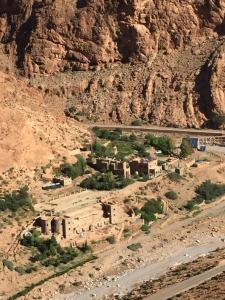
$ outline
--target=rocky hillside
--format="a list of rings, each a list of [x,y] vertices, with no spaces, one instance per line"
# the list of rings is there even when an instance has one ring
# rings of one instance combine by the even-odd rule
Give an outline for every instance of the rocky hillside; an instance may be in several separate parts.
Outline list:
[[[225,56],[225,40],[223,36],[225,32],[225,0],[83,0],[0,0],[0,37],[2,52],[7,61],[5,69],[30,78],[30,84],[43,90],[44,94],[59,98],[67,106],[73,106],[77,113],[85,115],[92,120],[121,122],[128,123],[138,117],[155,124],[201,127],[216,114],[221,115],[225,114],[225,96],[224,92],[225,80],[224,72]]]
[[[55,161],[62,161],[63,156],[70,157],[75,155],[74,150],[80,147],[86,141],[90,140],[90,135],[85,129],[79,128],[77,124],[66,119],[60,111],[60,103],[54,102],[52,104],[51,100],[43,97],[42,92],[29,87],[23,82],[15,78],[0,71],[1,98],[0,107],[0,173],[7,170],[18,169],[16,170],[29,169],[33,169],[37,166],[44,166]],[[20,180],[22,174],[20,174],[17,179]],[[0,184],[2,177],[0,176]]]

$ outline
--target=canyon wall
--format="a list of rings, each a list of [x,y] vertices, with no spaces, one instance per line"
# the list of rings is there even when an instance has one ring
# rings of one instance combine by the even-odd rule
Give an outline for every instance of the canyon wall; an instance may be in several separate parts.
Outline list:
[[[47,93],[65,100],[66,105],[74,106],[78,112],[84,114],[88,111],[89,118],[98,121],[113,121],[126,123],[135,118],[141,118],[148,122],[160,125],[169,125],[199,127],[205,124],[215,114],[225,114],[225,104],[223,66],[225,62],[224,44],[225,22],[225,0],[75,0],[0,0],[0,37],[2,52],[8,57],[9,63],[6,67],[13,66],[18,73],[30,78],[35,86],[43,88]],[[57,73],[63,74],[64,89],[57,81]]]

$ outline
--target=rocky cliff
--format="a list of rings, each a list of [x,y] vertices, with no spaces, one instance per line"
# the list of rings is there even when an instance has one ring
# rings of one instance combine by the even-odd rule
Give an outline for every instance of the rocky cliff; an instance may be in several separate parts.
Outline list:
[[[223,37],[225,30],[225,0],[219,0],[29,0],[0,0],[0,39],[3,51],[9,62],[5,68],[9,69],[15,67],[26,77],[32,77],[31,84],[44,90],[47,95],[62,98],[67,106],[73,106],[78,114],[86,114],[87,118],[104,121],[110,120],[128,123],[136,117],[156,124],[199,127],[206,123],[214,114],[225,114],[224,74],[225,54],[225,41]]]

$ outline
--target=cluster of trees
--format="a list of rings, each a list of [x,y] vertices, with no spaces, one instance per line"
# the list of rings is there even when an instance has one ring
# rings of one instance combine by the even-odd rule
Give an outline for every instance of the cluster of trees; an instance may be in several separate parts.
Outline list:
[[[40,233],[38,231],[34,230],[28,235],[24,236],[22,240],[21,239],[21,244],[24,246],[35,249],[36,253],[31,257],[31,261],[34,262],[40,261],[44,267],[53,266],[57,267],[61,264],[66,264],[71,261],[80,254],[78,250],[71,247],[63,248],[58,244],[54,236],[49,239],[44,239],[40,237]]]
[[[145,145],[154,147],[155,148],[162,151],[162,153],[167,155],[173,153],[174,149],[175,151],[176,145],[175,141],[173,138],[165,136],[161,137],[157,137],[153,135],[149,134],[145,136]]]
[[[24,209],[33,210],[32,202],[32,198],[30,194],[28,192],[28,187],[25,186],[16,191],[14,191],[11,193],[7,193],[3,194],[0,198],[0,211],[10,210],[11,211],[15,212],[19,210],[20,209]]]
[[[65,163],[60,166],[60,168],[59,173],[64,175],[65,176],[72,178],[70,179],[74,179],[77,177],[84,175],[87,165],[86,161],[81,155],[77,155],[76,158],[77,158],[77,162],[74,164]]]
[[[133,133],[129,135],[131,136],[124,135],[122,134],[122,130],[120,129],[115,129],[114,131],[110,131],[96,127],[93,130],[95,134],[98,138],[103,139],[109,140],[112,142],[106,146],[105,146],[100,143],[96,141],[94,142],[93,147],[93,151],[95,156],[98,157],[115,157],[118,159],[123,160],[128,156],[137,153],[139,156],[144,157],[148,157],[149,155],[150,154],[146,151],[146,147],[144,144],[140,143],[137,140],[137,136]],[[118,152],[116,155],[115,152],[115,148],[116,146]]]
[[[140,209],[135,208],[135,213],[140,215],[143,220],[144,218],[145,223],[147,224],[152,221],[155,221],[156,219],[155,213],[156,214],[162,214],[163,212],[164,206],[162,201],[159,197],[158,199],[152,199],[146,202],[144,206]]]
[[[197,195],[192,200],[188,201],[188,202],[185,206],[186,209],[191,210],[195,209],[196,206],[204,202],[207,204],[208,204],[215,201],[217,197],[223,196],[225,193],[225,184],[218,184],[212,183],[210,180],[206,180],[208,181],[203,182],[195,191]]]
[[[102,139],[111,140],[111,141],[116,140],[123,140],[127,138],[126,136],[123,136],[122,131],[122,129],[116,129],[112,131],[107,130],[99,128],[100,127],[95,127],[94,126],[93,131],[98,138]]]
[[[126,179],[115,176],[110,172],[109,173],[103,174],[96,174],[85,179],[80,183],[80,186],[83,188],[101,190],[106,190],[121,189],[133,183],[133,180],[131,179]]]

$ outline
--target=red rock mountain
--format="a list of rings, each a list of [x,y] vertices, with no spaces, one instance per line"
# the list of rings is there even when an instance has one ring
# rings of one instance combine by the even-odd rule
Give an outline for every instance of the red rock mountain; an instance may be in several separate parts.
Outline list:
[[[60,98],[65,105],[74,107],[75,111],[93,120],[129,123],[137,117],[154,124],[198,127],[203,125],[216,114],[221,115],[225,114],[225,37],[225,0],[0,0],[0,36],[2,55],[2,69],[30,78],[29,84],[42,90],[45,95]]]

